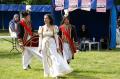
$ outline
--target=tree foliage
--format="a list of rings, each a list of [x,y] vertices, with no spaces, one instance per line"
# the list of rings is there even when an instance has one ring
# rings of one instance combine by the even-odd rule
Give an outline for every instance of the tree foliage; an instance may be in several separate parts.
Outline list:
[[[120,0],[116,0],[115,4],[116,2],[116,5],[120,5]]]
[[[51,0],[0,0],[0,3],[3,4],[26,4],[33,5],[31,4],[35,5],[39,5],[50,4],[51,2]]]
[[[42,5],[46,4],[50,4],[51,2],[51,0],[0,0],[0,4],[27,4],[32,5],[30,4],[37,5],[41,5],[42,3]],[[118,5],[120,5],[120,0],[115,0],[115,4]]]

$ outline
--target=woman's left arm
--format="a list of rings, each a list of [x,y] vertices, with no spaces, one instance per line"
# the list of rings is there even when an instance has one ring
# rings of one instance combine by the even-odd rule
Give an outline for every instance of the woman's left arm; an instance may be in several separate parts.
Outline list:
[[[54,28],[54,36],[57,48],[58,49],[59,49],[59,45],[58,34],[57,35],[58,31],[58,27],[56,25]]]

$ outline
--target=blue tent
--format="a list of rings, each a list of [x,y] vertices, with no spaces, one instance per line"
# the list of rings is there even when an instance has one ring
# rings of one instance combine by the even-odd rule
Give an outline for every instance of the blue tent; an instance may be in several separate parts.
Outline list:
[[[117,6],[117,11],[120,12],[120,5]]]
[[[0,4],[0,11],[25,11],[26,10],[26,6],[28,5],[20,4]],[[30,8],[32,12],[51,12],[51,5],[30,5],[31,7]]]
[[[0,4],[0,29],[8,29],[8,25],[10,20],[12,19],[14,14],[17,13],[19,14],[21,11],[25,11],[26,10],[26,6],[28,5],[18,4]],[[39,26],[43,25],[43,18],[44,14],[49,13],[51,13],[51,8],[52,10],[51,5],[31,5],[31,9],[30,7],[31,11],[31,16],[33,27],[33,28],[37,30]]]
[[[115,0],[107,0],[107,7],[106,5],[107,9],[110,9],[113,5]],[[91,4],[92,2],[91,7],[92,5],[91,9],[96,9],[96,1],[98,0],[91,0]],[[64,8],[67,9],[69,4],[69,0],[65,0],[64,3]],[[81,0],[78,0],[78,10],[81,6]],[[55,6],[55,0],[52,0],[52,5]]]
[[[72,12],[70,12],[70,18],[72,21],[71,23],[75,25],[76,26],[78,37],[79,35],[79,30],[81,25],[84,24],[85,24],[90,31],[90,38],[95,37],[96,37],[99,42],[100,38],[105,37],[106,39],[106,36],[109,40],[109,48],[115,48],[116,46],[116,25],[117,27],[116,19],[117,15],[116,14],[116,8],[114,4],[114,0],[107,0],[107,4],[106,9],[107,7],[107,12],[105,13],[97,13],[96,10],[96,0],[90,0],[92,1],[91,10],[90,12],[86,11],[80,10],[81,6],[81,0],[78,0],[78,9]],[[61,22],[62,17],[61,13],[63,13],[63,11],[55,11],[54,7],[55,5],[55,0],[52,0],[53,10],[54,20],[55,18],[55,23],[58,25],[60,25],[60,20]],[[64,5],[64,9],[67,9],[69,4],[69,0],[65,0]]]
[[[94,35],[97,39],[98,41],[102,36],[105,37],[109,37],[110,41],[110,45],[109,43],[110,48],[115,48],[116,44],[116,33],[115,35],[116,31],[116,8],[114,4],[114,0],[107,0],[107,12],[105,13],[99,13],[95,12],[96,6],[96,0],[92,0],[92,5],[91,9],[93,9],[89,12],[84,11],[80,10],[81,4],[81,0],[79,0],[79,5],[78,9],[70,13],[71,18],[73,21],[72,23],[77,26],[76,27],[78,30],[80,25],[81,26],[83,23],[87,25],[91,32],[90,34],[92,38]],[[44,14],[49,13],[50,13],[54,16],[55,24],[60,25],[60,22],[62,18],[62,14],[61,16],[62,11],[55,11],[54,8],[54,1],[56,0],[52,0],[52,5],[31,5],[31,12],[32,22],[34,29],[36,29],[37,30],[39,26],[43,25],[43,18]],[[8,24],[9,22],[12,18],[15,13],[19,13],[19,11],[25,11],[26,9],[26,5],[20,4],[0,4],[0,29],[8,29]],[[68,1],[70,0],[65,0],[65,6],[63,7],[68,8]],[[79,36],[79,31],[77,31],[78,33]],[[78,19],[77,21],[75,20]]]
[[[18,5],[19,4],[0,4],[0,11],[25,11],[26,10],[26,6],[22,4]]]

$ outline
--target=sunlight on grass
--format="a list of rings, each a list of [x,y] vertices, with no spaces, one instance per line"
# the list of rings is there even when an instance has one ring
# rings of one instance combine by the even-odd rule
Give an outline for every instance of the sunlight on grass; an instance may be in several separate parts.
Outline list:
[[[96,51],[92,51],[80,52],[75,54],[75,58],[70,64],[74,71],[71,73],[59,79],[120,79],[120,49],[115,49],[113,50]],[[54,79],[52,78],[44,78],[43,75],[43,69],[42,62],[37,59],[38,58],[33,57],[31,64],[32,68],[33,69],[29,69],[31,70],[26,71],[22,69],[21,58],[21,53],[17,53],[17,51],[10,53],[10,51],[12,47],[11,43],[8,42],[0,39],[0,79]]]

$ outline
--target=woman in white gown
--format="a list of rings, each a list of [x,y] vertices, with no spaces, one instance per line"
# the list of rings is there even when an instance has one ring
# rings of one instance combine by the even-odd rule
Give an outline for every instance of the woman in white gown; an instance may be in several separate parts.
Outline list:
[[[44,74],[45,77],[53,77],[62,76],[71,72],[72,70],[68,64],[67,64],[66,60],[64,60],[62,56],[59,52],[59,45],[57,31],[57,29],[58,31],[57,26],[53,25],[53,20],[51,16],[52,15],[47,14],[44,16],[44,20],[45,24],[46,25],[39,27],[38,34],[39,32],[39,49],[38,47],[39,52],[41,52],[43,56],[43,60]]]

